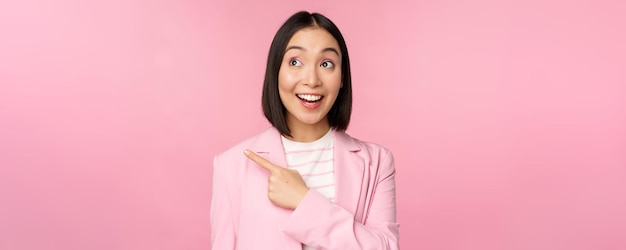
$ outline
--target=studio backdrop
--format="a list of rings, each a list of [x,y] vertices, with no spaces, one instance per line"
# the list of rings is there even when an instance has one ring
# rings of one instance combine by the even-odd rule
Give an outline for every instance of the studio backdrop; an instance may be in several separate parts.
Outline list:
[[[626,5],[620,1],[285,1],[236,1],[140,0],[78,1],[9,0],[0,2],[0,249],[210,249],[209,214],[213,156],[270,126],[262,114],[260,100],[267,53],[275,31],[292,14],[301,10],[320,12],[332,19],[343,31],[351,58],[354,99],[352,120],[347,133],[359,139],[379,143],[395,153],[398,215],[401,249],[514,249],[626,249],[626,16]]]

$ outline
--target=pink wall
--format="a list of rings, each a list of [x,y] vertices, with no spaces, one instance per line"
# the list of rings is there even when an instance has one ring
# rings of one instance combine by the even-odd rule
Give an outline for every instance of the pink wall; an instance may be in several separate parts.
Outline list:
[[[211,158],[218,152],[268,126],[258,105],[266,56],[273,33],[289,15],[300,9],[323,12],[337,23],[346,37],[352,58],[355,99],[350,135],[379,143],[392,149],[396,157],[399,219],[401,224],[401,245],[405,249],[626,249],[626,106],[626,5],[618,1],[458,1],[405,1],[394,4],[382,1],[277,1],[271,4],[253,0],[210,3],[203,1],[32,1],[0,1],[0,249],[207,249],[209,245],[209,221]]]

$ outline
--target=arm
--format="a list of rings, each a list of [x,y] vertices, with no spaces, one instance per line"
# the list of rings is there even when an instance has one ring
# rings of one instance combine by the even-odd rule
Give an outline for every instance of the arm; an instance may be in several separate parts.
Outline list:
[[[213,179],[210,218],[211,240],[211,249],[236,249],[236,236],[233,219],[229,191],[227,184],[227,176],[219,162],[218,157],[215,157],[213,163]]]
[[[381,152],[377,174],[371,178],[376,178],[370,205],[364,224],[355,221],[353,214],[343,208],[333,204],[316,191],[309,191],[292,214],[283,231],[292,237],[308,245],[325,249],[398,249],[398,224],[396,220],[395,171],[393,157],[389,151],[385,150]]]

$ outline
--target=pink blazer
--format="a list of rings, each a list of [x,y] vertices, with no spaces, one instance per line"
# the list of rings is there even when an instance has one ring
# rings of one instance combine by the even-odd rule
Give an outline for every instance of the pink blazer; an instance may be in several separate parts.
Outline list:
[[[240,143],[215,157],[213,169],[213,189],[210,215],[211,219],[211,239],[212,249],[220,250],[239,249],[302,249],[302,243],[322,249],[398,249],[398,225],[396,218],[395,173],[393,157],[390,151],[376,144],[359,141],[342,132],[334,131],[334,160],[336,184],[336,204],[332,203],[316,191],[310,190],[295,210],[286,209],[275,206],[268,200],[267,193],[269,172],[244,156],[243,149],[249,149],[280,166],[287,166],[279,132],[273,127]]]

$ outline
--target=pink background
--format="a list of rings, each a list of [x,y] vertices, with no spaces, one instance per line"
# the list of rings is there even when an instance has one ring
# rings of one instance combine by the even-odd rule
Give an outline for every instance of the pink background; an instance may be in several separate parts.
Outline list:
[[[208,249],[211,161],[215,154],[269,126],[260,109],[260,94],[267,51],[275,31],[288,16],[301,9],[322,12],[336,22],[346,37],[352,60],[355,100],[350,135],[387,146],[396,155],[398,208],[403,249],[626,249],[626,5],[621,1],[385,1],[229,1],[218,2],[173,0],[167,1],[114,0],[110,1],[8,1],[0,1],[0,249]]]

